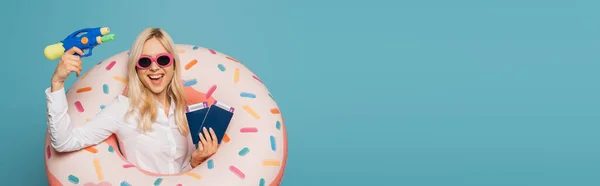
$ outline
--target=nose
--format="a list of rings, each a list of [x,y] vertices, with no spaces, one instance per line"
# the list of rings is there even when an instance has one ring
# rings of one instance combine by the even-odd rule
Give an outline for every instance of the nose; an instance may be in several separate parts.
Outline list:
[[[153,71],[158,71],[160,68],[156,62],[152,62],[151,65],[150,70]]]

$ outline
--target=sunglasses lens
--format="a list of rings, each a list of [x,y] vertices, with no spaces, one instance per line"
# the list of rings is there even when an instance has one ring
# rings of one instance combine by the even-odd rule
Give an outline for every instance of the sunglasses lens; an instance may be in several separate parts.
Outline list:
[[[151,64],[151,60],[148,58],[140,58],[138,62],[139,66],[144,67],[142,68],[146,68],[150,66]]]
[[[168,56],[161,56],[157,59],[157,63],[161,66],[165,66],[169,64],[171,60],[172,59]]]

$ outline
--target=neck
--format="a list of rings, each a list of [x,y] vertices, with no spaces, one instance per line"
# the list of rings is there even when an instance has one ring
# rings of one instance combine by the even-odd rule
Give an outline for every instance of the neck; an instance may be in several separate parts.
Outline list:
[[[169,99],[167,95],[167,93],[168,92],[164,91],[162,92],[161,92],[157,94],[155,94],[155,97],[159,102],[160,103],[167,108],[170,106],[168,104],[171,102],[167,99]]]

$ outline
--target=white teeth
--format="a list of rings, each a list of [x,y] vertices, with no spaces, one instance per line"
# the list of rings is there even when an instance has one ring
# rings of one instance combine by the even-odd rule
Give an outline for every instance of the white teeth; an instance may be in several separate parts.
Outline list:
[[[161,78],[163,75],[149,75],[150,78],[155,79]]]

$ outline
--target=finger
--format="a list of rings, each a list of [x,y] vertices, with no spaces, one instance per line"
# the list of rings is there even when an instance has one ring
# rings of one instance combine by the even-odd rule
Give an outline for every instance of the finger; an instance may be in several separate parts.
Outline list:
[[[81,70],[82,69],[82,65],[81,60],[73,60],[68,62],[70,63],[70,64],[76,67]]]
[[[212,140],[211,133],[209,133],[207,129],[204,127],[203,128],[203,133],[206,137],[206,139],[207,141],[212,143]]]
[[[210,133],[212,137],[213,144],[216,148],[217,143],[218,145],[218,140],[216,135],[213,129],[212,128],[208,129],[210,130]]]
[[[67,64],[72,65],[77,67],[81,67],[82,65],[82,63],[80,59],[75,59],[73,60],[74,59],[66,61]]]
[[[205,139],[203,134],[201,133],[199,133],[199,137],[202,145],[205,145],[207,143],[206,139]]]
[[[73,47],[66,52],[64,53],[66,54],[73,55],[77,53],[77,54],[82,55],[85,53],[82,50],[77,47]]]
[[[200,143],[198,145],[198,149],[197,147],[198,151],[202,152],[204,150],[204,146]]]
[[[76,62],[70,62],[71,64],[69,65],[71,69],[71,71],[77,72],[76,73],[78,78],[82,70],[81,65],[77,65]],[[76,64],[73,64],[74,63]]]
[[[66,57],[65,55],[65,60],[70,61],[81,61],[81,58],[79,56],[71,55],[67,55]]]
[[[79,77],[81,73],[81,69],[74,66],[72,68],[74,69],[71,71],[75,72],[77,77]]]

